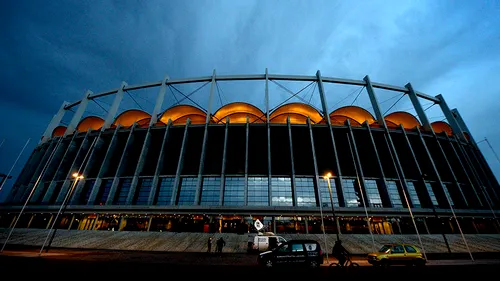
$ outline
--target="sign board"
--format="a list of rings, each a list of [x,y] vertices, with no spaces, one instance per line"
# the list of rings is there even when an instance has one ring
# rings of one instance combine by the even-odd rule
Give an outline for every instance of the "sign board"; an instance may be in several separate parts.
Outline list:
[[[259,219],[257,219],[254,223],[255,228],[259,231],[263,228],[263,224],[261,223]]]

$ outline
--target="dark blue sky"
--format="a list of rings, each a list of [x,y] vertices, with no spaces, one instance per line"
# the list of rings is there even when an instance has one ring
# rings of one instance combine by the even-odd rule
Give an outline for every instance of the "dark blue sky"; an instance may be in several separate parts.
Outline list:
[[[122,81],[134,84],[160,80],[167,74],[172,78],[211,75],[213,68],[220,74],[248,74],[263,73],[266,66],[270,73],[312,75],[319,69],[326,76],[361,79],[368,74],[373,81],[403,86],[409,81],[417,89],[432,96],[442,94],[451,108],[458,108],[477,142],[486,138],[500,154],[500,131],[497,126],[500,115],[500,89],[497,82],[500,65],[500,1],[451,1],[222,1],[0,1],[0,117],[4,127],[0,136],[0,173],[8,173],[26,141],[31,140],[10,174],[15,178],[40,138],[48,123],[63,102],[79,100],[87,89],[96,93],[118,87]],[[241,100],[251,102],[263,109],[264,96],[261,85],[228,85],[220,85],[225,102]],[[348,99],[342,99],[357,88],[327,86],[330,108],[353,103],[368,108],[369,103],[364,90],[358,99],[351,95]],[[132,93],[144,109],[152,108],[156,90]],[[500,176],[500,164],[485,141],[479,145],[497,176]],[[278,104],[289,95],[274,84],[271,90],[271,106]],[[414,114],[408,99],[404,98],[388,111],[406,110]],[[432,122],[444,119],[437,105],[426,111]],[[92,103],[85,115],[103,115],[99,107]],[[389,92],[377,91],[381,102],[398,94]],[[14,180],[10,180],[0,192],[0,199],[4,198]],[[123,108],[136,105],[132,98],[125,96]],[[194,99],[204,101],[207,86]],[[294,92],[307,84],[288,85]],[[383,109],[389,109],[396,99],[383,104]],[[316,95],[312,102],[319,106]],[[174,101],[171,96],[166,106]]]

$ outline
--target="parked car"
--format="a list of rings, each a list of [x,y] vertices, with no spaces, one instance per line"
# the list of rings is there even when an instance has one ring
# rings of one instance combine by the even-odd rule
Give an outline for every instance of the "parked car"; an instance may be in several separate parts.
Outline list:
[[[290,240],[283,243],[277,247],[270,251],[267,251],[259,254],[257,262],[260,266],[270,267],[288,265],[294,266],[299,265],[303,265],[315,268],[323,264],[323,252],[319,243],[314,240]]]
[[[382,246],[377,252],[369,253],[367,259],[369,263],[375,266],[404,265],[412,265],[421,266],[425,265],[427,261],[417,246],[410,244],[406,244],[387,244]]]
[[[271,250],[275,248],[288,240],[280,236],[274,235],[256,235],[252,237],[249,237],[249,242],[248,249],[249,251],[258,252],[262,252]]]

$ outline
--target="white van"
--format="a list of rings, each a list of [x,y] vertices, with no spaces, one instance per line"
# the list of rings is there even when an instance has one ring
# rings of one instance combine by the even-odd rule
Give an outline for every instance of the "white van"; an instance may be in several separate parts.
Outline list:
[[[249,241],[248,250],[251,251],[256,251],[261,252],[270,250],[278,246],[287,241],[286,239],[280,236],[276,235],[253,235],[253,240],[251,235],[249,235]]]

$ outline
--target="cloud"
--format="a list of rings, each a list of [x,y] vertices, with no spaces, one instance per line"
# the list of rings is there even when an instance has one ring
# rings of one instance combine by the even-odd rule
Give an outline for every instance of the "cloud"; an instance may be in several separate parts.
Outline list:
[[[458,108],[476,139],[487,137],[494,148],[500,148],[500,134],[494,129],[500,116],[496,70],[500,63],[500,38],[497,31],[500,26],[499,4],[495,1],[359,1],[223,1],[84,1],[46,2],[20,1],[3,3],[0,12],[0,57],[4,67],[0,69],[0,119],[13,121],[9,126],[8,135],[0,136],[13,143],[23,143],[27,138],[38,139],[46,125],[63,101],[76,101],[89,89],[96,93],[118,87],[122,81],[134,84],[160,80],[167,74],[173,78],[211,75],[214,68],[219,75],[263,73],[266,67],[270,73],[312,75],[319,69],[326,76],[361,79],[368,74],[373,81],[403,86],[409,81],[417,89],[430,95],[443,94],[450,106]],[[220,83],[225,95],[231,100],[245,99],[262,107],[264,96],[262,84],[247,84],[243,87]],[[333,105],[351,92],[354,88],[330,86],[328,93],[328,104]],[[10,149],[0,164],[0,172],[6,171],[15,158],[17,149]],[[485,155],[499,177],[500,168],[490,148],[481,146]],[[277,104],[289,95],[273,84],[272,103]],[[402,99],[395,108],[411,108],[408,99]],[[357,101],[369,105],[365,90]],[[389,97],[387,92],[378,91],[380,101]],[[296,90],[307,85],[286,84]]]

